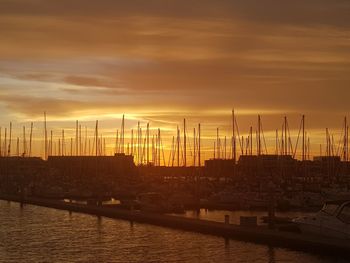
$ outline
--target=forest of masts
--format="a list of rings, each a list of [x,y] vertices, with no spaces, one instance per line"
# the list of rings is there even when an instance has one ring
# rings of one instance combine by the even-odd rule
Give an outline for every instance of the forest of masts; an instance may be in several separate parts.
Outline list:
[[[202,166],[201,151],[201,123],[193,128],[193,135],[189,136],[185,118],[181,127],[177,126],[176,133],[172,138],[170,152],[167,158],[164,152],[164,147],[160,128],[151,130],[149,123],[142,129],[139,121],[136,129],[131,129],[129,136],[126,141],[125,134],[125,119],[123,114],[121,125],[121,129],[116,131],[114,153],[134,156],[136,164],[140,165],[171,166]],[[284,117],[281,130],[276,129],[274,150],[269,153],[265,138],[261,116],[258,115],[257,129],[253,131],[251,126],[246,136],[241,136],[234,109],[232,111],[232,133],[229,138],[220,136],[220,129],[217,128],[212,150],[214,159],[231,159],[236,163],[238,157],[245,155],[258,155],[273,154],[281,156],[288,155],[297,158],[297,154],[302,161],[310,159],[310,137],[305,129],[305,115],[301,117],[298,135],[293,143],[287,117]],[[46,113],[44,113],[44,136],[40,142],[44,142],[44,152],[42,157],[46,160],[50,156],[106,156],[106,137],[99,133],[99,121],[96,121],[93,138],[89,137],[87,127],[82,127],[78,120],[76,121],[74,137],[66,138],[64,129],[60,131],[59,139],[54,139],[52,130],[48,131]],[[13,129],[11,122],[8,127],[0,128],[0,157],[14,156],[33,157],[33,123],[30,124],[29,135],[27,129],[23,125],[22,137],[13,138]],[[349,127],[345,116],[342,132],[337,142],[327,127],[325,134],[325,148],[320,143],[320,156],[340,156],[343,161],[349,161]],[[13,151],[13,143],[15,143],[15,151]]]

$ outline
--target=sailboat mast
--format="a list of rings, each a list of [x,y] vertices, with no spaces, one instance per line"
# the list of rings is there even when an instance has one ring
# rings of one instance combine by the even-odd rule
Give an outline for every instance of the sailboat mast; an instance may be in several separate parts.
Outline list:
[[[7,128],[5,128],[5,134],[4,138],[5,136],[4,141],[4,156],[7,156]]]
[[[146,134],[147,138],[146,137],[147,142],[146,140],[147,147],[146,152],[147,150],[146,156],[147,154],[147,166],[149,163],[149,135],[150,137],[149,130],[149,123],[147,123],[147,136]]]
[[[44,151],[45,157],[45,161],[47,158],[47,154],[48,156],[47,149],[47,123],[46,112],[44,112],[44,137],[45,141],[44,145],[45,149]]]
[[[33,122],[31,122],[30,136],[29,147],[29,157],[31,157],[32,153],[32,142],[33,128]]]
[[[161,166],[161,137],[160,128],[158,128],[158,166]]]
[[[135,154],[134,153],[134,133],[132,128],[131,130],[131,155]]]
[[[201,166],[201,125],[199,122],[198,127],[198,166]]]
[[[232,147],[233,153],[232,157],[235,165],[236,161],[236,157],[237,159],[236,152],[237,154],[236,149],[236,143],[235,126],[235,112],[233,108],[232,113]]]
[[[196,164],[196,130],[194,127],[193,132],[193,165],[195,168]]]
[[[53,153],[53,132],[51,129],[50,134],[50,142],[51,140],[50,154],[52,157]],[[30,142],[30,150],[31,148],[31,141]],[[31,134],[31,139],[30,140],[32,140],[32,136]]]
[[[287,118],[285,115],[284,120],[285,120],[284,127],[285,130],[284,131],[285,141],[284,139],[285,145],[284,145],[285,147],[285,155],[288,155],[288,145],[287,130]]]
[[[61,146],[62,152],[62,156],[66,155],[65,154],[65,137],[64,128],[62,131],[62,140],[61,144],[62,142],[62,148]]]
[[[258,116],[258,156],[262,155],[261,154],[261,118],[259,114]]]
[[[79,144],[79,133],[78,135],[79,123],[77,119],[76,122],[76,134],[75,138],[76,136],[75,140],[76,156],[80,155],[79,154],[79,146],[78,148]]]
[[[95,141],[96,147],[95,151],[96,149],[96,156],[98,156],[98,120],[96,120],[95,134],[96,136]]]
[[[186,160],[187,156],[185,155],[187,155],[186,146],[186,119],[184,119],[184,167],[188,166],[187,165],[187,161]]]
[[[121,144],[122,144],[121,149],[121,153],[125,153],[125,117],[123,113],[122,122],[122,129],[121,134],[122,132],[121,137],[122,137]]]
[[[179,168],[180,164],[180,130],[178,126],[177,127],[177,165]]]
[[[252,157],[253,153],[253,129],[251,125],[250,130],[250,137],[249,135],[250,139],[250,154]]]
[[[348,135],[347,122],[347,118],[345,115],[344,122],[344,144],[343,149],[344,147],[343,154],[344,161],[348,161]]]
[[[305,145],[306,147],[305,142],[306,142],[305,139],[305,115],[303,115],[302,118],[302,161],[306,160],[305,159]]]
[[[23,157],[27,156],[26,155],[26,147],[27,149],[26,144],[26,130],[24,125],[23,128]]]

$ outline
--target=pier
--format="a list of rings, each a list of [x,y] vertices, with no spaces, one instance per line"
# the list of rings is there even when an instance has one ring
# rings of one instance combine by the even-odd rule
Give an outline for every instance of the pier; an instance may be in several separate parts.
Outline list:
[[[235,225],[195,219],[186,218],[175,216],[142,212],[133,210],[127,210],[98,206],[85,205],[55,200],[51,200],[38,198],[22,198],[18,196],[0,194],[0,199],[10,201],[17,202],[23,204],[28,204],[69,211],[74,212],[125,220],[188,231],[198,232],[198,233],[214,235],[223,237],[272,246],[282,247],[310,252],[320,254],[330,254],[335,253],[343,255],[350,255],[350,244],[341,240],[331,240],[327,238],[321,237],[303,235],[296,233],[275,230],[271,230],[264,226],[250,227],[246,227]]]

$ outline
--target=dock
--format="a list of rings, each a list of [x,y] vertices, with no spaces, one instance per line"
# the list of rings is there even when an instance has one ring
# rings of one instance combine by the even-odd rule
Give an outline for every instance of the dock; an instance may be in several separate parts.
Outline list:
[[[133,210],[127,210],[116,208],[78,204],[61,201],[30,197],[26,198],[22,198],[18,196],[0,194],[0,199],[2,200],[40,206],[68,211],[131,221],[176,229],[201,233],[219,236],[229,239],[233,239],[267,245],[305,251],[310,253],[323,254],[332,254],[336,253],[340,255],[350,255],[350,243],[345,240],[331,240],[325,237],[311,236],[295,233],[275,230],[271,230],[264,226],[250,227],[246,227],[235,225],[177,216],[142,212]]]

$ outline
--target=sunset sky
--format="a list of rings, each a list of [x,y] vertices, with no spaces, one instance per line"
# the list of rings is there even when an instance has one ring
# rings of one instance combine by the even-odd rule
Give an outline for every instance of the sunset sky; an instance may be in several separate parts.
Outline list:
[[[42,136],[43,111],[48,112],[48,129],[53,129],[57,139],[63,127],[73,137],[76,118],[81,120],[83,126],[88,126],[92,137],[95,120],[100,119],[101,131],[109,140],[109,148],[112,152],[114,132],[120,127],[120,117],[125,113],[128,132],[140,120],[143,126],[149,121],[153,128],[162,128],[166,142],[175,134],[176,125],[182,125],[182,119],[186,118],[188,122],[188,133],[192,137],[193,129],[201,121],[207,153],[204,157],[209,158],[217,127],[223,130],[220,134],[230,136],[230,116],[232,107],[236,109],[238,121],[242,134],[246,134],[251,125],[256,129],[257,114],[261,114],[269,147],[273,148],[275,129],[281,129],[284,114],[288,116],[293,136],[297,135],[301,116],[306,113],[307,129],[311,137],[313,153],[318,154],[320,143],[324,143],[324,131],[327,126],[339,141],[343,119],[350,109],[350,0],[296,0],[292,1],[270,0],[172,0],[127,1],[105,0],[94,1],[80,0],[0,0],[0,104],[1,116],[0,125],[4,128],[12,121],[18,137],[23,126],[34,120],[36,139]],[[37,145],[37,155],[41,154]]]

